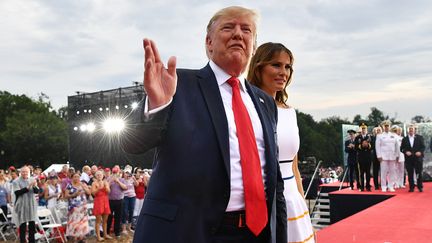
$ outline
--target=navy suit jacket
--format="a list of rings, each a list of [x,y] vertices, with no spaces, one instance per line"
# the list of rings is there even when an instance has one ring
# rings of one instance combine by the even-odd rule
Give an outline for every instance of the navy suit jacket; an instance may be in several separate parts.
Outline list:
[[[400,150],[403,154],[404,152],[406,162],[413,162],[418,161],[422,162],[424,157],[425,145],[423,137],[421,135],[415,134],[414,136],[414,140],[412,148],[411,146],[408,135],[403,138],[401,143]],[[419,157],[415,156],[416,151],[417,152],[421,152],[422,155]],[[412,154],[411,156],[407,156],[405,153],[409,150]]]
[[[348,154],[347,161],[348,164],[356,164],[357,162],[357,152],[355,148],[356,147],[350,148],[349,145],[351,144],[355,145],[355,141],[351,141],[351,139],[349,139],[345,141],[345,148],[344,152]]]
[[[212,236],[216,233],[224,215],[230,195],[230,160],[228,124],[221,96],[215,76],[209,65],[200,70],[177,70],[178,78],[177,89],[172,102],[169,106],[148,118],[144,117],[142,106],[132,116],[132,129],[128,136],[122,139],[122,145],[126,152],[141,153],[157,146],[154,164],[154,169],[135,231],[134,242],[159,243],[201,243],[212,242]],[[246,82],[246,88],[253,101],[260,118],[264,133],[266,163],[265,167],[266,177],[265,183],[271,238],[269,242],[287,242],[286,223],[287,219],[285,201],[283,194],[283,182],[278,163],[278,151],[276,140],[277,109],[273,98]]]

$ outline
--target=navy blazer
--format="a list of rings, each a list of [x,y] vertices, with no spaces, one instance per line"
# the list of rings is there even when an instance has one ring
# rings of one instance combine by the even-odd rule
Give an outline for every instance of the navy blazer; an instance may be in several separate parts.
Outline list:
[[[345,148],[344,150],[346,154],[347,152],[347,163],[350,164],[356,164],[357,162],[357,152],[355,148],[355,147],[350,148],[349,145],[352,144],[354,145],[355,143],[355,141],[351,141],[351,139],[349,139],[345,141]]]
[[[212,242],[212,236],[216,233],[224,215],[230,195],[230,158],[228,130],[228,124],[218,85],[214,74],[209,65],[200,70],[177,70],[178,80],[177,89],[172,102],[169,106],[148,118],[144,117],[142,106],[132,115],[131,133],[122,139],[122,145],[125,151],[131,153],[141,153],[157,146],[154,162],[154,168],[135,231],[134,242],[159,243],[201,243]],[[285,201],[283,194],[283,182],[279,168],[276,138],[277,109],[273,98],[246,82],[246,89],[251,97],[260,118],[264,133],[266,163],[265,167],[266,177],[265,183],[271,238],[269,242],[287,242],[286,223],[287,219]]]
[[[403,154],[404,152],[406,162],[419,161],[423,161],[424,153],[425,149],[425,145],[423,137],[421,135],[415,134],[414,136],[414,140],[412,148],[409,139],[409,135],[405,136],[402,140],[400,148],[400,150]],[[422,155],[420,157],[416,157],[415,154],[417,152],[421,152]],[[412,155],[408,157],[405,153],[408,151],[412,153]]]

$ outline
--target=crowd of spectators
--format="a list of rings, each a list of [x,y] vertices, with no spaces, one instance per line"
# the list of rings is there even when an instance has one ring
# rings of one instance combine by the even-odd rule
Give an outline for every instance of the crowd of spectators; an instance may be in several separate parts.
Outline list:
[[[343,169],[341,166],[337,166],[336,168],[328,167],[320,167],[319,170],[319,175],[322,183],[326,183],[325,184],[339,181],[340,179],[343,175],[344,170]]]
[[[5,216],[12,211],[12,221],[20,231],[25,243],[26,225],[29,225],[28,234],[29,243],[34,241],[35,228],[31,228],[36,220],[30,217],[22,222],[18,220],[23,206],[17,206],[17,202],[30,195],[27,191],[32,191],[31,200],[38,207],[32,210],[36,211],[41,208],[50,209],[55,217],[61,224],[62,216],[58,214],[60,205],[64,204],[68,212],[63,216],[66,226],[65,235],[75,242],[84,242],[90,232],[89,221],[89,215],[96,217],[94,229],[97,240],[101,242],[105,239],[120,238],[123,233],[134,232],[134,225],[137,217],[142,208],[146,190],[152,171],[151,169],[133,168],[128,165],[123,168],[117,165],[112,168],[97,166],[85,166],[79,169],[64,165],[60,171],[51,171],[44,173],[40,167],[28,165],[18,169],[12,166],[5,170],[0,170],[0,206]],[[21,180],[23,185],[29,185],[30,190],[26,187],[17,189],[16,183]],[[7,219],[0,214],[0,221],[6,221]],[[21,172],[29,170],[28,177]],[[113,231],[110,230],[114,223]]]

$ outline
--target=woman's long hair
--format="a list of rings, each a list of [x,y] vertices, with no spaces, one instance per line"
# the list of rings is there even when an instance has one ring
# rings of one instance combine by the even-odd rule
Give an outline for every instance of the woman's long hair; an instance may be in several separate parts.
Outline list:
[[[286,52],[289,56],[291,60],[291,65],[293,64],[294,60],[292,52],[281,43],[275,43],[269,42],[259,46],[251,60],[248,71],[247,80],[252,84],[260,88],[262,87],[262,81],[261,76],[262,68],[266,65],[272,62],[273,58],[278,54],[282,52]],[[286,91],[286,87],[290,84],[293,72],[293,69],[291,68],[289,77],[285,86],[283,90],[276,92],[275,102],[286,105],[287,106],[288,93]]]

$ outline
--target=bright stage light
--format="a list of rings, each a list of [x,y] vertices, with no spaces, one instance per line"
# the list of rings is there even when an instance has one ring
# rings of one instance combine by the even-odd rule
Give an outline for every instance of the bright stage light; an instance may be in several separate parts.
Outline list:
[[[125,121],[119,118],[109,118],[103,122],[103,129],[108,133],[112,133],[119,132],[123,130],[125,126]]]
[[[87,125],[86,124],[82,124],[80,127],[80,131],[82,131],[83,132],[87,130]]]
[[[79,130],[77,129],[79,128],[75,126],[73,129],[75,131]]]
[[[93,132],[94,131],[96,127],[94,123],[93,122],[89,122],[89,124],[88,122],[86,126],[87,128],[88,133],[89,132]]]
[[[136,109],[138,107],[138,103],[137,102],[133,102],[131,105],[132,110]]]
[[[101,107],[100,106],[99,111],[103,111],[103,108]]]
[[[117,109],[118,111],[119,107],[118,104],[117,106],[116,104],[115,109]]]

